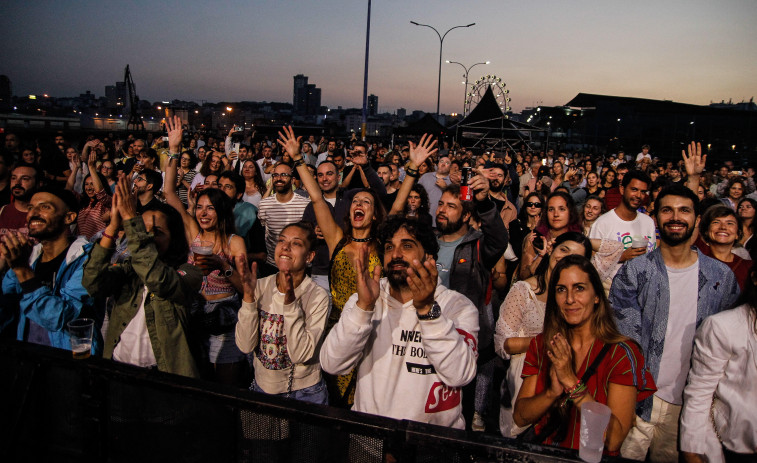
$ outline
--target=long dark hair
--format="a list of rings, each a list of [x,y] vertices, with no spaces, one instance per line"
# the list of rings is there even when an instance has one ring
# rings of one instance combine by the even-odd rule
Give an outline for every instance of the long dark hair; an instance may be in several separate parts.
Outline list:
[[[535,197],[539,200],[542,205],[542,212],[546,206],[544,199],[541,195],[536,192],[530,192],[525,198],[523,202],[523,206],[518,214],[518,218],[523,225],[527,225],[528,218],[527,213],[527,208],[524,204],[529,201],[530,198]]]
[[[566,232],[556,238],[553,247],[553,252],[558,246],[567,241],[572,241],[581,244],[584,248],[583,256],[588,259],[592,257],[592,248],[591,241],[584,234],[577,232]],[[541,261],[535,270],[534,275],[537,280],[537,287],[535,293],[540,295],[546,291],[547,287],[546,274],[549,267],[549,263],[551,259],[551,255],[546,255]]]
[[[592,334],[598,339],[605,343],[617,343],[629,340],[618,329],[614,318],[612,308],[605,294],[601,279],[595,267],[585,256],[571,255],[563,258],[555,267],[550,278],[546,305],[543,335],[545,340],[551,340],[555,334],[560,333],[570,342],[571,336],[570,327],[564,318],[556,301],[555,288],[563,271],[571,267],[577,267],[587,275],[594,291],[599,300],[591,317],[590,321]],[[549,342],[544,342],[545,350]]]
[[[252,163],[254,171],[253,177],[252,179],[255,186],[259,193],[262,195],[266,192],[266,188],[265,183],[262,178],[260,171],[259,166],[255,160],[251,159],[248,159],[243,162],[242,167],[242,171],[246,163],[248,162]],[[246,178],[245,180],[245,186],[246,184]]]
[[[217,230],[217,241],[221,242],[222,249],[228,251],[228,245],[229,237],[236,232],[233,211],[235,204],[224,192],[217,188],[205,188],[197,195],[197,203],[203,196],[207,196],[216,211],[217,219],[216,232]]]
[[[370,231],[371,242],[375,244],[377,239],[379,227],[383,224],[386,219],[387,214],[382,202],[377,194],[374,190],[365,188],[357,191],[349,198],[350,204],[356,195],[363,192],[369,194],[373,201],[374,215]],[[351,215],[348,211],[344,218],[344,235],[348,244],[351,240],[352,232]]]
[[[424,186],[416,183],[412,187],[411,192],[416,192],[420,197],[420,205],[416,213],[419,216],[425,214],[430,214],[430,206],[429,199],[428,195]],[[409,207],[406,201],[405,211],[407,214]]]
[[[567,231],[576,231],[581,232],[582,230],[580,219],[573,197],[568,193],[564,191],[553,191],[546,199],[543,204],[541,219],[535,230],[543,235],[547,236],[551,228],[549,225],[548,216],[548,207],[549,201],[556,197],[559,197],[563,199],[569,212],[569,218],[567,226]]]
[[[181,215],[172,207],[163,203],[158,203],[148,209],[166,215],[168,226],[168,231],[171,237],[168,249],[164,255],[159,258],[171,267],[176,268],[187,262],[189,248]]]
[[[82,194],[80,200],[80,207],[84,208],[97,202],[97,197],[89,198],[84,191],[84,185],[87,179],[93,175],[97,175],[101,183],[102,187],[110,197],[110,189],[109,184],[107,178],[97,171],[94,172],[91,172],[87,175],[86,175],[82,181]]]

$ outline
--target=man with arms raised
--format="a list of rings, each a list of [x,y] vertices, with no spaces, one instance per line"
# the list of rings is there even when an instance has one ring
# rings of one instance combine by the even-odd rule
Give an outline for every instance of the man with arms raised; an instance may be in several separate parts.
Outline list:
[[[357,366],[357,378],[354,410],[401,419],[406,419],[462,429],[465,423],[462,413],[460,388],[472,381],[476,372],[476,350],[478,327],[478,311],[467,298],[438,284],[435,262],[438,245],[430,228],[422,223],[411,219],[395,217],[388,220],[379,233],[379,245],[383,252],[383,268],[386,278],[380,279],[381,268],[377,266],[372,276],[368,271],[368,255],[364,250],[355,260],[358,290],[346,303],[339,321],[326,338],[320,356],[322,368],[330,374],[345,374]]]

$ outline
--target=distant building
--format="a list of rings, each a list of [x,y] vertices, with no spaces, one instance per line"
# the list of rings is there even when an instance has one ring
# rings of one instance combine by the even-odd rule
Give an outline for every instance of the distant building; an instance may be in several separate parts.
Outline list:
[[[299,73],[293,77],[294,81],[293,92],[293,112],[298,115],[302,114],[306,114],[307,100],[306,86],[308,85],[308,77]]]
[[[403,120],[407,115],[407,110],[404,108],[400,108],[396,110],[397,117],[399,120]]]
[[[299,73],[293,77],[294,81],[293,92],[293,113],[295,116],[314,115],[318,114],[321,106],[321,89],[312,84],[308,84],[308,77]]]
[[[376,116],[378,113],[378,96],[372,94],[368,96],[368,100],[367,105],[368,116]]]
[[[105,89],[105,96],[107,100],[107,108],[124,108],[127,99],[126,90],[126,86],[125,82],[116,82],[116,85],[106,86]]]

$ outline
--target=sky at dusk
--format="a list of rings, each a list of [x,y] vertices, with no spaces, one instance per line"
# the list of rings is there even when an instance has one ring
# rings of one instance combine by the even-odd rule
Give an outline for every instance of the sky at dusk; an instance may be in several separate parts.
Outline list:
[[[441,33],[453,26],[476,22],[475,27],[452,30],[445,39],[443,59],[469,64],[490,59],[491,65],[476,67],[471,73],[471,82],[484,74],[496,74],[508,84],[514,112],[535,104],[562,105],[581,92],[671,100],[699,105],[731,98],[736,102],[757,95],[757,1],[617,1],[403,0],[373,0],[368,92],[379,96],[379,110],[393,112],[400,107],[434,112],[436,106],[439,39],[431,29],[410,25],[411,20],[435,26]],[[153,101],[175,99],[217,101],[292,101],[293,75],[303,73],[322,90],[323,106],[361,107],[362,96],[367,0],[262,0],[227,2],[192,1],[36,1],[4,0],[0,20],[0,73],[10,77],[15,95],[48,93],[54,96],[75,96],[88,90],[102,97],[105,86],[123,79],[124,66],[129,63],[140,98]],[[462,67],[442,64],[441,112],[461,112],[463,100]]]

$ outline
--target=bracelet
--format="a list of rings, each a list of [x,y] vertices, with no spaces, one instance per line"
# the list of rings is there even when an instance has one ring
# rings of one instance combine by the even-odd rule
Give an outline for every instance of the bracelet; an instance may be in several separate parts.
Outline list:
[[[565,390],[564,395],[565,397],[560,406],[565,406],[569,400],[574,402],[582,398],[587,392],[587,388],[585,384],[580,380],[569,390]]]
[[[420,175],[418,170],[417,169],[413,169],[409,167],[405,168],[406,176],[408,176],[414,178],[419,178]]]
[[[102,237],[108,238],[109,239],[113,241],[115,241],[115,238],[113,236],[109,235],[104,231],[102,233]]]
[[[305,164],[305,162],[303,158],[302,157],[298,159],[293,161],[293,165],[295,169],[300,166]]]

